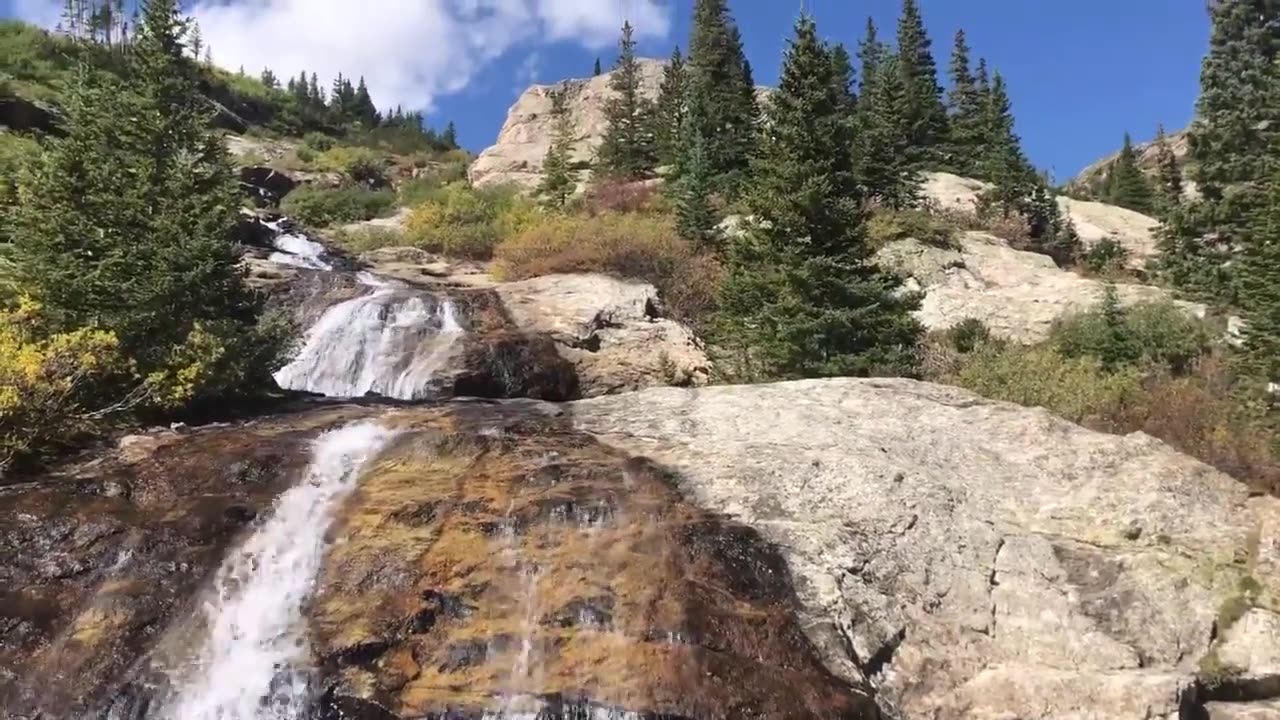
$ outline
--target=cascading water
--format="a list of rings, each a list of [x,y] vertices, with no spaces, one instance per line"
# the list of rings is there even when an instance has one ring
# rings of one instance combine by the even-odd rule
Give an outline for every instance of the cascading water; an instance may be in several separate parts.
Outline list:
[[[371,393],[404,400],[422,399],[431,396],[436,374],[450,357],[463,331],[458,321],[453,303],[447,300],[437,304],[431,297],[412,293],[367,273],[361,273],[357,279],[374,292],[338,304],[328,309],[307,333],[303,348],[294,360],[274,375],[281,388],[311,392],[333,397],[358,397]]]
[[[312,699],[310,655],[302,606],[313,590],[326,546],[325,536],[339,502],[351,492],[363,467],[384,448],[395,432],[373,422],[360,422],[326,433],[315,442],[311,464],[303,480],[278,498],[271,517],[226,560],[216,576],[214,594],[205,607],[209,636],[196,656],[170,672],[176,692],[158,717],[164,720],[302,720]]]

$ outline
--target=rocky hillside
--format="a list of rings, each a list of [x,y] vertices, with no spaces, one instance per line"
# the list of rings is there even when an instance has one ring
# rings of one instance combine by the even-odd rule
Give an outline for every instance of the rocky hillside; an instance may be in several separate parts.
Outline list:
[[[1119,150],[1087,166],[1087,167],[1065,185],[1069,192],[1091,193],[1105,184],[1109,167],[1119,155]],[[1188,133],[1186,129],[1167,135],[1167,141],[1183,172],[1185,193],[1192,196],[1195,192],[1194,185],[1187,176],[1187,160],[1190,148]],[[1133,145],[1140,169],[1150,177],[1156,176],[1158,159],[1156,143],[1152,141]]]

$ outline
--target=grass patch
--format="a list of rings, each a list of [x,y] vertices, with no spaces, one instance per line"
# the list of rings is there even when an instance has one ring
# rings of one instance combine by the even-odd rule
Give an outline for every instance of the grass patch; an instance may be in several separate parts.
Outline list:
[[[341,229],[332,233],[331,238],[333,242],[350,252],[358,253],[388,247],[396,247],[405,246],[407,242],[403,231],[391,228],[375,227],[363,227],[354,229]]]
[[[868,237],[873,248],[878,249],[897,241],[913,239],[932,246],[947,249],[958,249],[957,234],[960,228],[946,216],[920,209],[897,210],[889,208],[879,208],[874,210],[867,226]]]
[[[531,202],[509,189],[475,189],[459,182],[426,193],[427,199],[412,210],[407,223],[405,237],[409,245],[447,256],[471,259],[489,259],[499,243],[545,220],[545,215]]]

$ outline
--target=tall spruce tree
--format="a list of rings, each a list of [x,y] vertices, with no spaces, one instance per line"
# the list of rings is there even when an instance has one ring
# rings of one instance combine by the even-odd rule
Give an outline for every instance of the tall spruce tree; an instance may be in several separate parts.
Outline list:
[[[868,79],[875,75],[879,68],[880,62],[887,53],[887,48],[878,38],[878,31],[873,18],[867,17],[864,35],[859,42],[857,53],[860,62],[862,83],[861,94],[866,94]]]
[[[1196,117],[1189,130],[1191,176],[1200,190],[1201,199],[1169,215],[1162,236],[1160,265],[1165,277],[1194,296],[1233,304],[1237,288],[1235,250],[1248,244],[1256,227],[1249,221],[1266,205],[1267,157],[1280,130],[1280,2],[1273,0],[1215,0],[1209,8],[1212,25],[1209,51],[1201,66],[1201,88]]]
[[[262,83],[269,89],[274,89],[278,88],[279,84],[278,80],[274,73],[268,68],[264,68],[260,77]]]
[[[1280,382],[1280,145],[1272,156],[1277,171],[1269,182],[1268,202],[1254,219],[1250,241],[1243,249],[1239,301],[1245,312],[1247,321],[1243,345],[1244,365],[1249,374],[1264,382]]]
[[[376,127],[379,120],[379,113],[371,98],[364,77],[361,75],[351,103],[353,116],[367,127]]]
[[[688,150],[676,157],[675,179],[668,187],[679,233],[699,247],[708,247],[714,245],[717,239],[716,226],[717,222],[711,199],[713,192],[711,170],[707,159],[706,146],[691,118],[693,114],[685,114],[680,129],[679,145]],[[693,86],[687,94],[687,105],[694,112],[701,113],[706,100],[699,86]]]
[[[961,175],[972,176],[978,174],[981,155],[984,147],[983,128],[983,99],[978,81],[970,66],[970,50],[963,30],[958,30],[955,35],[953,50],[949,67],[951,85],[948,96],[950,115],[949,124],[948,165]]]
[[[281,347],[259,325],[261,302],[247,287],[233,239],[240,201],[236,178],[221,135],[212,126],[212,114],[198,91],[198,69],[186,56],[187,25],[174,0],[149,0],[128,57],[128,92],[108,74],[81,66],[67,94],[65,138],[51,139],[41,161],[22,178],[14,244],[17,279],[21,287],[39,300],[51,332],[93,326],[114,332],[137,372],[149,404],[167,409],[186,402],[212,401],[249,388],[267,386]]]
[[[446,126],[440,137],[440,141],[448,149],[459,149],[456,126],[453,121],[449,121]],[[419,120],[419,125],[422,123]]]
[[[641,71],[635,52],[634,29],[627,20],[623,25],[619,45],[619,56],[611,74],[609,85],[613,95],[605,104],[604,115],[607,123],[597,159],[597,169],[602,176],[620,180],[636,180],[653,176],[657,163],[657,152],[653,103],[643,96],[641,89]]]
[[[778,88],[767,105],[767,133],[753,162],[747,201],[756,223],[729,244],[729,273],[723,287],[718,328],[723,345],[733,351],[747,374],[757,377],[802,377],[915,372],[915,353],[920,327],[910,313],[919,305],[917,295],[900,292],[900,279],[874,266],[864,231],[863,201],[852,163],[853,127],[841,106],[830,53],[817,36],[813,19],[802,15],[786,51]]]
[[[755,101],[750,67],[746,60],[739,31],[730,16],[726,0],[696,0],[686,66],[686,85],[698,85],[706,100],[703,110],[692,116],[694,134],[701,139],[715,188],[728,197],[736,197],[746,175],[755,140],[759,109]],[[691,153],[691,147],[683,146],[680,153]]]
[[[1177,207],[1182,203],[1184,190],[1181,169],[1162,124],[1158,129],[1155,143],[1157,156],[1156,191],[1156,204],[1162,217],[1166,215],[1170,210]]]
[[[1020,140],[1016,133],[1011,104],[1002,75],[996,71],[985,94],[982,123],[983,151],[978,164],[980,177],[994,185],[990,198],[1007,210],[1015,208],[1021,200],[1028,198],[1036,183],[1035,174],[1021,148]]]
[[[592,73],[593,77],[598,76],[602,74],[602,69],[600,59],[598,56],[595,59]]]
[[[1138,159],[1130,136],[1126,131],[1120,153],[1109,167],[1105,198],[1109,203],[1145,214],[1153,214],[1155,204],[1151,186],[1138,164]]]
[[[856,100],[853,65],[852,60],[847,48],[842,44],[836,43],[830,50],[833,66],[833,76],[836,82],[836,90],[842,100],[841,105],[842,109],[851,116],[856,108]]]
[[[862,93],[853,117],[854,127],[853,153],[856,176],[865,197],[893,208],[903,208],[915,205],[919,199],[920,177],[910,151],[911,140],[905,120],[906,91],[896,55],[883,53],[882,49],[877,51],[869,70],[863,69]]]
[[[656,109],[656,139],[660,164],[671,168],[676,164],[680,150],[680,136],[682,129],[686,101],[684,57],[677,45],[665,69],[660,86]]]
[[[903,0],[897,35],[898,70],[902,74],[905,93],[904,115],[912,145],[913,160],[920,166],[933,162],[946,161],[944,144],[948,134],[947,115],[942,97],[942,89],[938,81],[936,64],[931,52],[931,41],[928,36],[916,0]]]
[[[550,93],[552,105],[553,138],[542,163],[542,179],[537,191],[545,205],[553,208],[562,208],[575,190],[575,182],[571,171],[570,158],[573,136],[573,128],[567,99],[563,88],[557,88]]]

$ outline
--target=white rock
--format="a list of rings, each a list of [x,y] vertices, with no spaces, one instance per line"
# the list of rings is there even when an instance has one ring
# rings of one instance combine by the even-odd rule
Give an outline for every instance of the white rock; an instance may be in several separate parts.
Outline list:
[[[969,317],[979,319],[997,336],[1020,342],[1031,343],[1046,339],[1054,321],[1069,314],[1089,309],[1101,301],[1104,283],[1059,268],[1047,255],[1012,249],[1002,240],[986,233],[969,232],[960,237],[958,250],[938,248],[913,240],[891,243],[877,254],[878,261],[912,279],[926,292],[918,318],[929,329],[946,329]],[[1168,294],[1160,288],[1122,282],[1116,286],[1121,300],[1124,304],[1168,299]],[[1206,311],[1203,305],[1178,301],[1178,305],[1194,316],[1203,317]]]
[[[694,390],[663,388],[572,403],[565,415],[577,427],[626,452],[646,456],[673,472],[683,491],[697,503],[752,526],[781,549],[791,566],[804,628],[834,673],[851,681],[867,676],[878,686],[885,705],[905,720],[1018,719],[1022,720],[1178,718],[1182,705],[1200,702],[1191,690],[1198,661],[1208,652],[1216,612],[1236,590],[1244,558],[1280,516],[1278,504],[1251,502],[1246,486],[1140,433],[1120,437],[1091,432],[1039,410],[990,401],[962,390],[901,379],[837,379],[750,386],[718,386]],[[1252,570],[1267,599],[1280,592],[1280,578],[1260,563]],[[1270,638],[1258,631],[1251,640],[1258,653]],[[1265,652],[1246,662],[1272,662]]]

